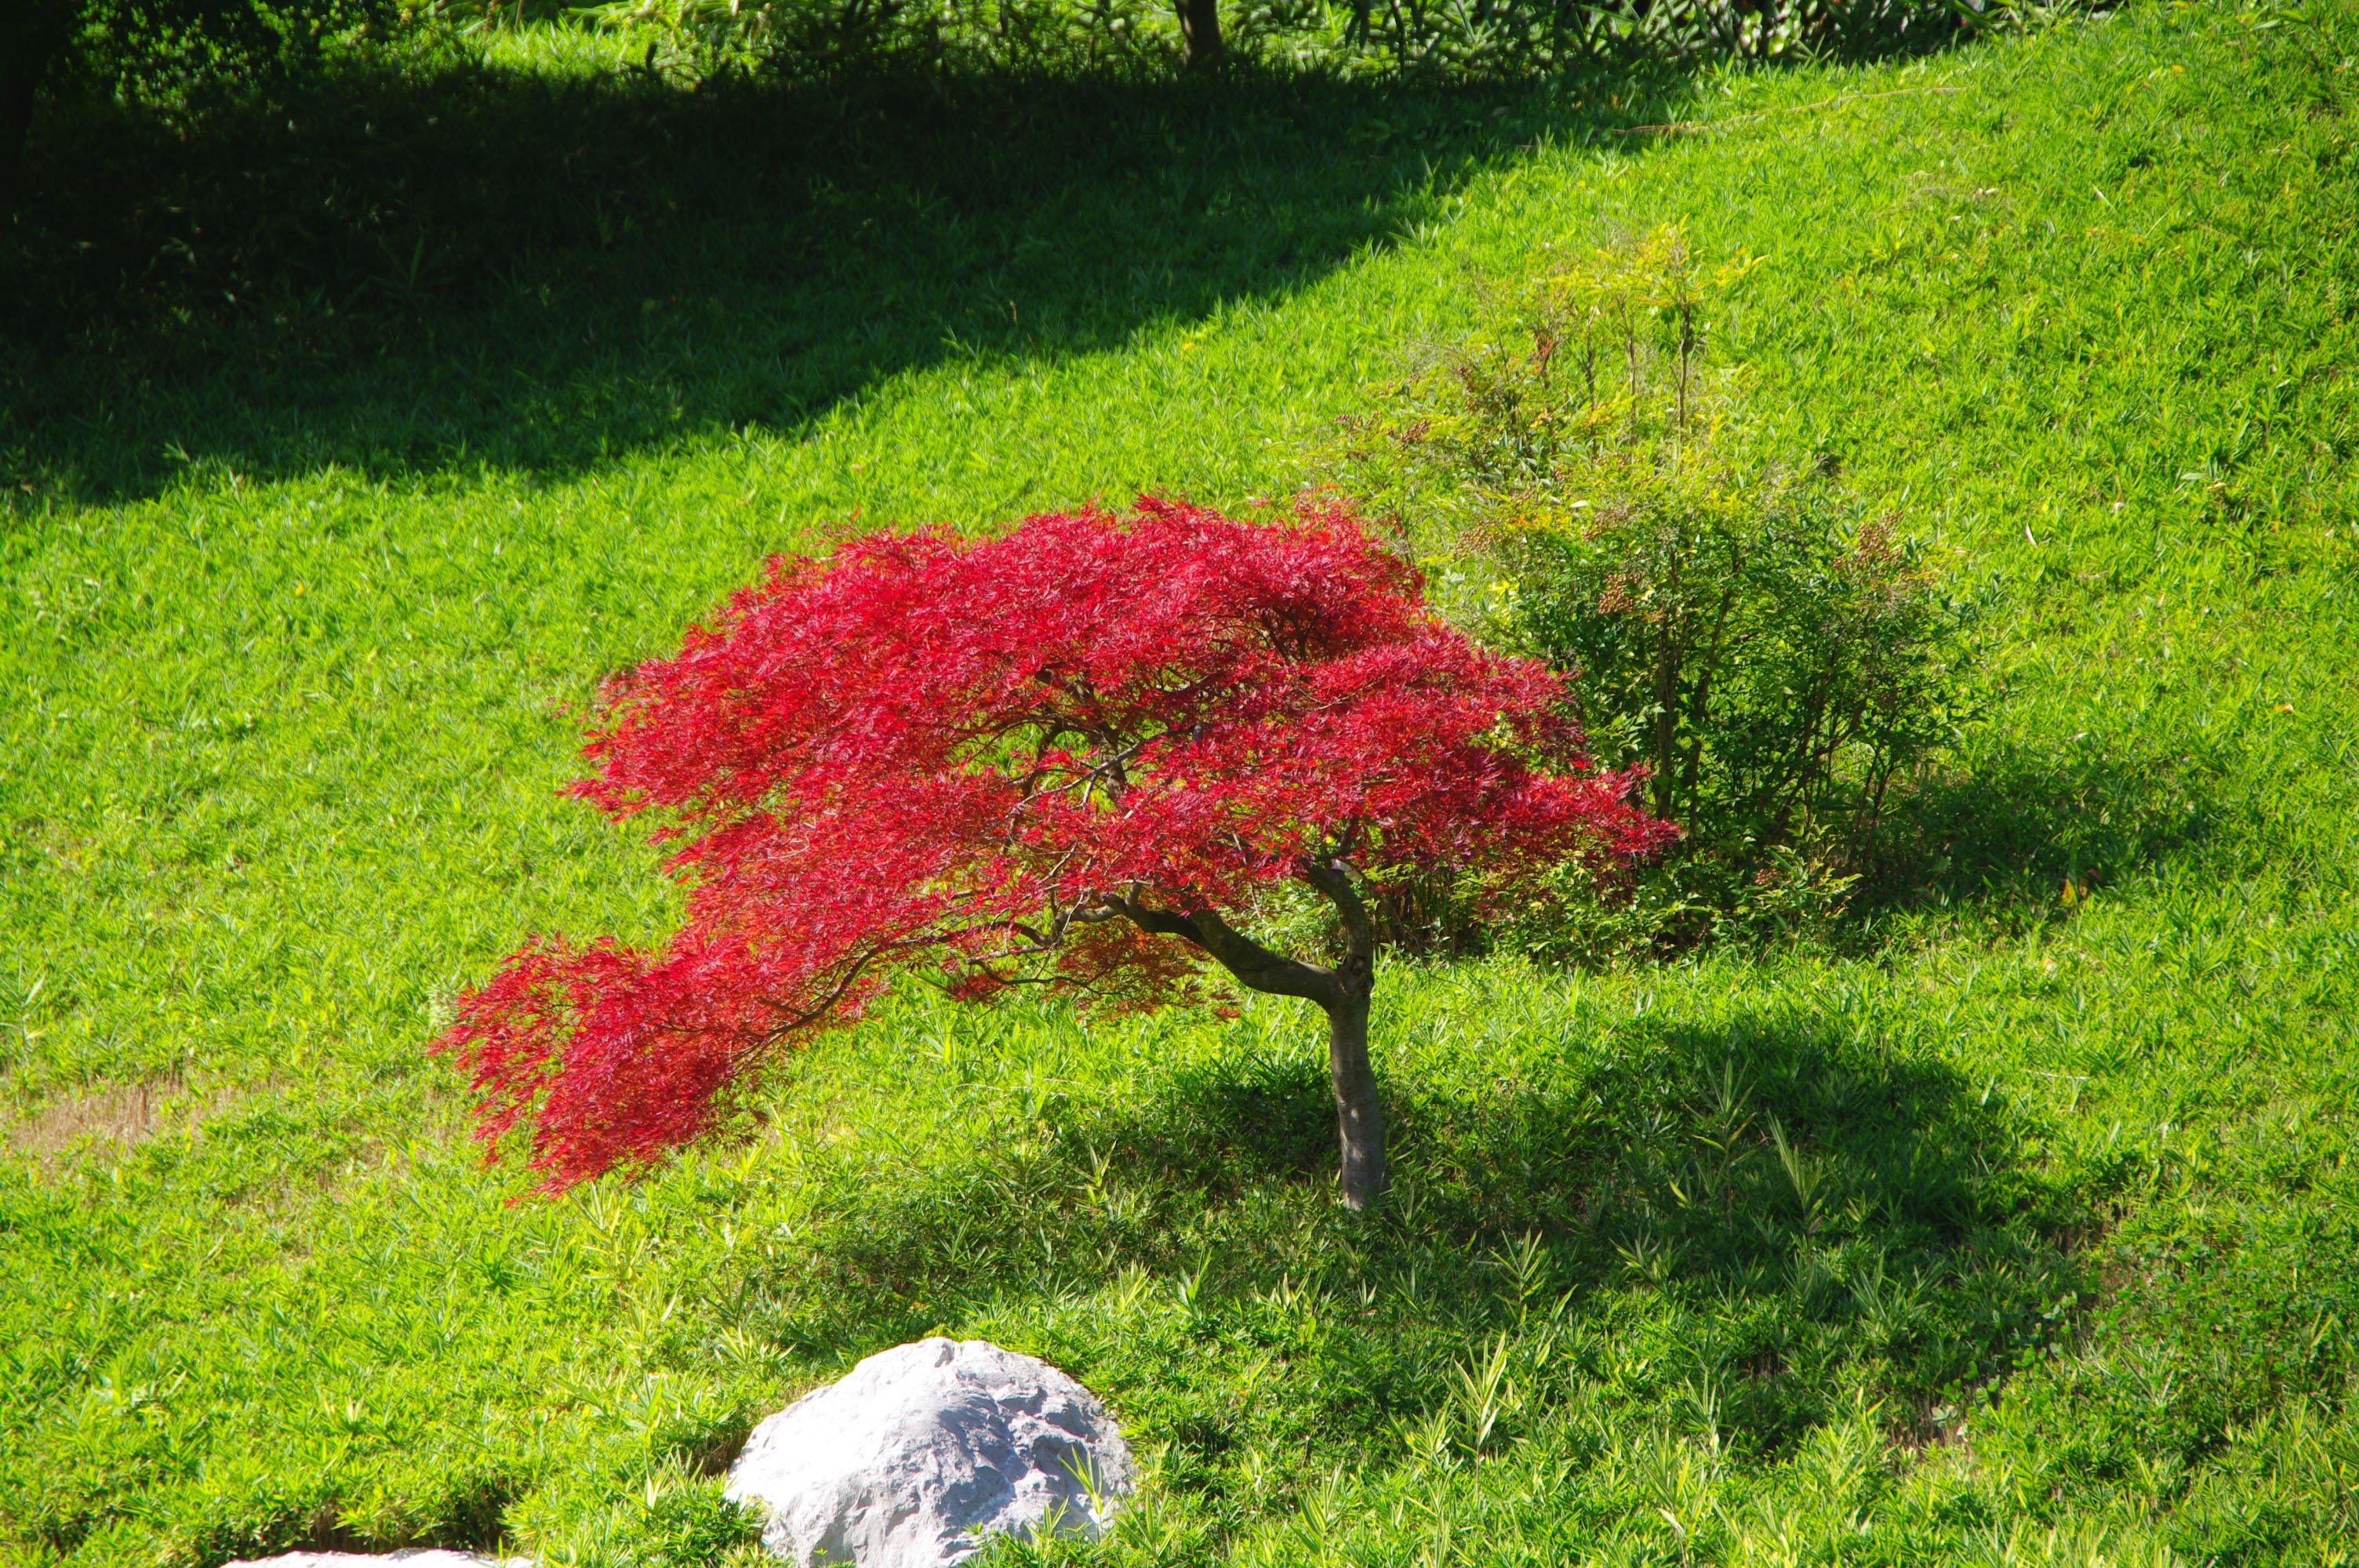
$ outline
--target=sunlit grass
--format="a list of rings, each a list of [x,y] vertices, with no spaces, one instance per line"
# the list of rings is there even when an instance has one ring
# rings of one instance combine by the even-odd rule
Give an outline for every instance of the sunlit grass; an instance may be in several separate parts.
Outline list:
[[[2359,954],[2354,494],[2347,22],[2139,6],[2100,25],[1900,66],[1703,79],[1691,135],[1548,134],[1394,196],[1370,232],[1296,265],[1282,219],[1201,220],[1229,192],[1216,160],[1190,175],[1183,265],[1232,266],[1221,289],[1100,297],[1109,276],[985,226],[994,255],[935,331],[846,270],[777,281],[661,224],[583,263],[561,325],[634,334],[612,360],[502,355],[528,299],[433,316],[440,349],[395,335],[384,359],[127,389],[103,416],[31,425],[43,463],[7,501],[0,704],[0,1042],[19,1148],[0,1176],[0,1539],[27,1563],[207,1563],[290,1541],[510,1543],[552,1563],[704,1563],[747,1549],[712,1475],[755,1417],[864,1353],[935,1328],[1049,1355],[1108,1397],[1148,1460],[1150,1486],[1107,1546],[1038,1555],[1160,1563],[2322,1563],[2349,1549],[2358,1453],[2359,1206],[2348,1162]],[[902,1000],[792,1065],[761,1129],[647,1181],[509,1206],[516,1172],[480,1164],[455,1085],[421,1053],[442,998],[531,929],[655,931],[668,914],[650,852],[560,800],[580,702],[759,566],[853,519],[973,524],[1150,486],[1240,507],[1317,478],[1331,420],[1541,249],[1676,218],[1706,252],[1763,255],[1721,345],[1798,452],[1822,453],[1995,595],[1991,717],[1918,803],[1922,876],[1841,955],[1722,953],[1669,969],[1551,975],[1510,959],[1386,971],[1376,1049],[1400,1126],[1398,1200],[1365,1223],[1336,1206],[1313,1030],[1284,1004],[1124,1021]],[[860,350],[872,321],[886,346],[790,418],[723,417],[748,363]],[[1085,181],[1057,210],[1145,269],[1166,232]],[[1376,156],[1387,134],[1349,124],[1303,157]],[[122,1137],[67,1141],[79,1103]],[[716,287],[648,290],[666,267]]]

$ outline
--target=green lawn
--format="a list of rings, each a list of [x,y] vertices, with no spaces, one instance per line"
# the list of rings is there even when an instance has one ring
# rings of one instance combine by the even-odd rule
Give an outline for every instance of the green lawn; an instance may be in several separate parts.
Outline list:
[[[554,1564],[752,1562],[715,1475],[752,1420],[864,1354],[934,1328],[1048,1355],[1104,1395],[1149,1461],[1145,1495],[1107,1545],[1038,1556],[1122,1563],[2343,1563],[2359,1553],[2359,1172],[2350,1166],[2359,1063],[2359,538],[2352,13],[2136,4],[2100,22],[1896,64],[1487,92],[1242,83],[1050,92],[1037,115],[609,101],[560,70],[360,92],[229,178],[194,150],[92,141],[183,197],[107,216],[96,186],[56,197],[54,233],[87,220],[103,266],[48,276],[54,320],[1,354],[0,1036],[11,1153],[0,1161],[0,1560],[203,1566],[287,1544],[508,1543]],[[1838,946],[1582,975],[1501,959],[1386,972],[1378,1062],[1399,1120],[1397,1195],[1373,1219],[1341,1211],[1312,1022],[1290,1003],[1108,1023],[905,998],[801,1060],[759,1132],[645,1181],[518,1203],[516,1169],[481,1164],[451,1075],[422,1054],[444,999],[529,930],[650,932],[668,915],[650,851],[554,796],[597,676],[655,652],[772,551],[818,545],[848,519],[974,524],[1149,487],[1235,506],[1314,481],[1329,433],[1422,340],[1464,329],[1487,277],[1669,219],[1711,256],[1760,255],[1722,341],[1767,421],[1940,546],[1959,583],[1989,592],[1990,718],[1912,808],[1933,854],[1920,885]],[[403,185],[412,157],[457,159],[445,186]]]

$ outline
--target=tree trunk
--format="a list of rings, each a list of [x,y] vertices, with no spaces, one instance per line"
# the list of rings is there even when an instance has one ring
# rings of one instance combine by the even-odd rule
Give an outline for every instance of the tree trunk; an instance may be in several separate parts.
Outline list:
[[[1218,0],[1177,0],[1177,9],[1182,35],[1184,63],[1191,69],[1212,64],[1223,55],[1224,49],[1218,13]]]
[[[1368,1054],[1367,1032],[1374,967],[1364,956],[1355,956],[1336,972],[1342,994],[1329,1008],[1331,1083],[1337,1113],[1341,1155],[1341,1181],[1344,1202],[1350,1209],[1364,1210],[1384,1195],[1388,1185],[1385,1122],[1375,1078]]]
[[[1672,616],[1666,614],[1651,686],[1654,701],[1651,791],[1654,815],[1662,821],[1675,820],[1675,788],[1677,781],[1677,709],[1682,650],[1675,639]]]
[[[1125,917],[1147,933],[1180,937],[1201,948],[1250,989],[1315,1001],[1330,1020],[1331,1083],[1338,1118],[1343,1195],[1351,1209],[1364,1210],[1384,1195],[1389,1185],[1382,1107],[1366,1044],[1377,947],[1374,925],[1348,870],[1340,860],[1312,860],[1302,865],[1301,877],[1333,903],[1343,926],[1347,952],[1332,969],[1277,954],[1230,926],[1219,913],[1206,908],[1185,914],[1152,906],[1136,898],[1110,893],[1098,895],[1102,907]]]

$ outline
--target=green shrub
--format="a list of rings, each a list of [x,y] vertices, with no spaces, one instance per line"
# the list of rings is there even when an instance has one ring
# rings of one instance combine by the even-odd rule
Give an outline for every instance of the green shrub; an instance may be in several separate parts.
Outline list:
[[[1704,369],[1706,325],[1742,264],[1706,274],[1676,231],[1661,230],[1550,272],[1517,303],[1516,329],[1440,354],[1399,389],[1395,411],[1355,427],[1355,469],[1428,544],[1437,533],[1495,569],[1466,610],[1504,639],[1567,670],[1600,762],[1646,770],[1648,808],[1686,830],[1683,849],[1617,908],[1582,914],[1580,935],[1527,933],[1542,946],[1683,942],[1711,934],[1790,932],[1831,915],[1877,849],[1895,795],[1936,758],[1962,719],[1967,609],[1943,591],[1922,544],[1835,484],[1828,464],[1781,461],[1749,449],[1736,376]]]
[[[33,14],[52,17],[60,53],[51,65],[60,79],[151,105],[170,105],[190,95],[223,90],[245,92],[318,68],[340,48],[386,37],[414,22],[420,6],[393,0],[32,0]]]
[[[913,6],[896,0],[609,0],[574,9],[584,21],[646,41],[644,67],[669,81],[693,85],[733,72],[798,82],[990,74],[1012,70],[1030,75],[1163,73],[1179,49],[1166,6],[1155,0],[1084,0],[1083,4],[1005,0],[995,5]]]

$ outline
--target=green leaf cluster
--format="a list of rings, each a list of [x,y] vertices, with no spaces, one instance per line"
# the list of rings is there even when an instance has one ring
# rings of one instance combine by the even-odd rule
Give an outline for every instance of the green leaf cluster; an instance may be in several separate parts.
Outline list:
[[[1469,611],[1510,643],[1564,669],[1600,761],[1645,772],[1644,799],[1688,835],[1641,925],[1655,938],[1685,941],[1728,923],[1788,930],[1793,897],[1825,914],[1876,855],[1888,806],[1938,760],[1968,715],[1969,606],[1947,590],[1924,544],[1840,488],[1827,464],[1765,455],[1746,427],[1742,378],[1706,367],[1706,341],[1748,263],[1702,268],[1677,228],[1662,227],[1559,264],[1506,304],[1481,333],[1436,355],[1396,391],[1391,407],[1356,428],[1353,452],[1414,535],[1440,532],[1493,562],[1499,574]]]
[[[28,61],[54,53],[49,66],[53,84],[79,85],[152,106],[170,106],[210,95],[249,92],[323,66],[341,49],[387,37],[404,21],[415,21],[420,6],[406,0],[31,0],[13,31]]]

